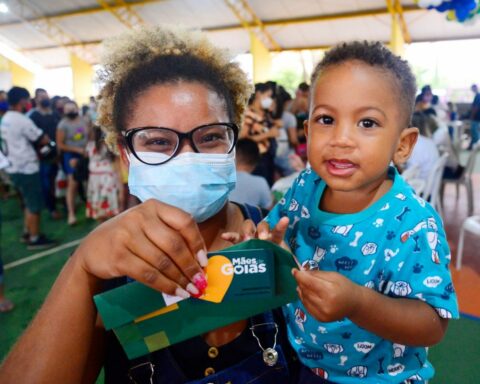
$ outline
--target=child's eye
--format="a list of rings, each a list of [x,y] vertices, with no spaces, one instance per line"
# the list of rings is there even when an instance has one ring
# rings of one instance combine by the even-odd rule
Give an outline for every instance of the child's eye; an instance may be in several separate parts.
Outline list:
[[[335,120],[331,117],[327,115],[322,115],[324,116],[320,116],[317,118],[317,122],[323,125],[332,125],[334,121]]]
[[[359,123],[360,126],[364,128],[371,128],[379,126],[377,122],[371,119],[362,119]]]

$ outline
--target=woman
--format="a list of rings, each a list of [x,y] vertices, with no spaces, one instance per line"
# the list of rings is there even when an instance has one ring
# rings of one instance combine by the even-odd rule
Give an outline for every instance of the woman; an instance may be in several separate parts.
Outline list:
[[[68,214],[68,224],[73,226],[76,222],[75,209],[75,200],[79,185],[75,179],[73,174],[79,160],[86,155],[85,150],[88,138],[88,125],[82,116],[80,116],[77,104],[73,101],[69,101],[64,106],[64,116],[59,123],[57,130],[56,142],[59,149],[62,153],[63,159],[63,167],[64,171],[67,176],[67,190],[66,199]]]
[[[271,86],[266,83],[257,83],[255,86],[255,91],[250,97],[242,128],[240,134],[240,138],[249,138],[257,143],[261,155],[261,159],[253,174],[261,176],[265,178],[271,187],[273,183],[274,175],[274,161],[276,149],[276,138],[279,133],[278,129],[282,126],[281,120],[273,118],[273,111],[275,108],[275,100],[271,97],[275,96]]]
[[[106,337],[92,301],[92,295],[103,290],[104,280],[128,276],[164,293],[185,297],[200,295],[207,283],[202,269],[207,263],[206,253],[229,246],[222,233],[242,231],[244,216],[240,207],[227,202],[228,192],[234,187],[234,146],[250,89],[244,73],[201,35],[158,28],[138,32],[115,39],[107,48],[98,122],[107,133],[107,141],[113,150],[120,140],[122,158],[129,163],[129,185],[131,193],[145,202],[104,223],[86,237],[63,269],[43,307],[7,359],[0,376],[1,383],[33,382],[72,383],[94,382],[102,364],[106,361],[106,382],[203,383],[217,380],[217,376],[241,365],[241,383],[283,383],[289,381],[284,362],[273,369],[263,364],[263,371],[252,372],[244,361],[260,350],[257,342],[246,326],[252,319],[242,321],[220,329],[151,355],[142,363],[131,366],[110,334]],[[223,360],[216,373],[206,378],[207,370],[203,362],[213,358]],[[147,368],[144,382],[136,376],[138,366]],[[217,350],[218,357],[206,356],[213,347]],[[199,357],[199,349],[206,352]],[[25,358],[25,353],[36,358]],[[283,333],[279,332],[278,343]]]
[[[290,163],[291,162],[291,158],[294,154],[294,150],[298,144],[297,129],[297,124],[295,116],[290,112],[286,110],[286,105],[291,99],[290,94],[285,90],[283,86],[279,86],[277,90],[275,103],[276,107],[274,117],[281,119],[282,126],[279,129],[278,137],[276,138],[277,144],[275,159],[275,165],[281,177],[288,176],[295,172]]]

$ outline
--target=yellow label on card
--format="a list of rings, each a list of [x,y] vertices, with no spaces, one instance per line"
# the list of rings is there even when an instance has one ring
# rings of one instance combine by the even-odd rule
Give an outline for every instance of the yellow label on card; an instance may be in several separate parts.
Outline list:
[[[229,288],[234,278],[234,273],[229,273],[233,268],[233,264],[228,258],[222,255],[214,255],[208,259],[208,264],[205,270],[208,284],[204,294],[200,299],[216,303],[221,303]]]

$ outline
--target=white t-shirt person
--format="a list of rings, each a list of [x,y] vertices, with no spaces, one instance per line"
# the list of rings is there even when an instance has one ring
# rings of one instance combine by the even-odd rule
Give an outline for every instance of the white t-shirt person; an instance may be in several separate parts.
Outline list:
[[[430,138],[419,134],[417,141],[409,159],[406,164],[406,169],[410,168],[408,167],[418,166],[420,170],[419,173],[419,179],[427,180],[430,173],[439,157],[439,153],[435,142]]]
[[[39,171],[39,160],[32,144],[37,141],[43,135],[43,131],[36,126],[32,121],[21,113],[14,111],[8,111],[3,117],[1,122],[0,131],[3,144],[2,150],[11,164],[4,169],[9,174],[17,173],[26,174],[33,174]]]
[[[266,209],[270,208],[272,204],[272,195],[267,182],[264,177],[249,174],[249,173],[241,171],[237,171],[237,180],[235,189],[230,193],[229,197],[230,201],[241,203],[246,203],[252,205],[256,205]]]

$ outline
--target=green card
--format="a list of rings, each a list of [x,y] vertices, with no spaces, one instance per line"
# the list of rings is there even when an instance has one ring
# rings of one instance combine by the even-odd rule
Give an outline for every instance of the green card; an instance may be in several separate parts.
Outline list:
[[[270,242],[258,240],[251,240],[220,251],[211,253],[210,257],[228,255],[232,263],[227,269],[233,268],[234,281],[240,275],[248,276],[252,289],[252,294],[248,295],[248,285],[239,284],[234,290],[233,281],[229,288],[233,288],[219,303],[191,298],[167,305],[164,295],[137,282],[131,283],[108,292],[95,296],[95,302],[106,328],[113,329],[129,358],[131,359],[246,318],[286,304],[297,299],[296,284],[290,270],[296,266],[293,257],[290,253]],[[269,257],[273,258],[271,271],[266,273],[269,269]],[[265,264],[265,272],[257,272],[264,269],[260,264]]]

